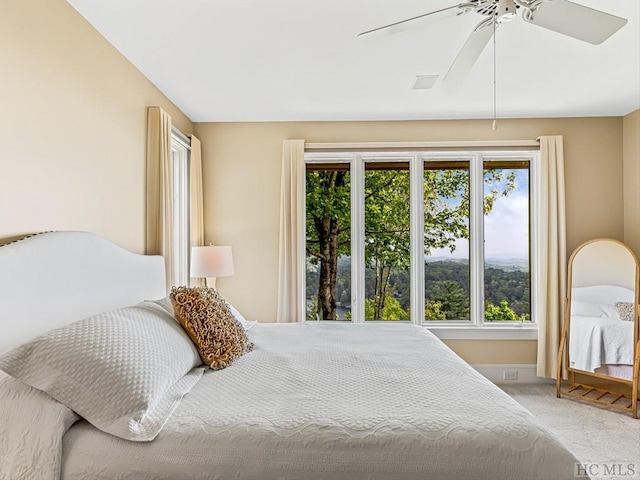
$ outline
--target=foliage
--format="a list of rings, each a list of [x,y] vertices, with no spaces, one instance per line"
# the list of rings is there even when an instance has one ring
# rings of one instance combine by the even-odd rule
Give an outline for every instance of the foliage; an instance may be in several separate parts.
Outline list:
[[[367,270],[365,279],[369,306],[374,311],[365,318],[390,319],[406,315],[409,307],[409,288],[399,288],[402,283],[408,287],[410,255],[410,178],[406,164],[397,164],[397,169],[369,169],[365,171],[364,205],[365,209],[365,259]],[[350,282],[340,281],[338,258],[350,254],[350,223],[351,209],[349,172],[328,169],[321,171],[308,171],[306,177],[306,202],[307,270],[316,269],[318,273],[313,292],[317,292],[317,300],[308,313],[311,318],[336,319],[336,306],[350,302]],[[460,161],[460,168],[425,165],[424,180],[424,253],[428,256],[433,249],[446,248],[453,252],[456,240],[469,237],[469,166]],[[427,309],[431,318],[463,319],[469,317],[468,271],[466,280],[446,278],[446,283],[427,284]],[[489,213],[499,197],[508,195],[515,187],[515,172],[504,174],[502,169],[489,169],[484,172],[485,189],[484,212]],[[307,282],[307,298],[314,296]],[[391,298],[395,303],[387,308]],[[433,264],[427,264],[428,271]]]
[[[489,267],[485,269],[485,301],[497,306],[503,302],[507,302],[512,310],[515,312],[519,319],[523,317],[529,320],[531,309],[530,305],[531,293],[530,275],[528,271],[508,271],[496,268]]]
[[[336,319],[336,301],[335,297],[338,259],[341,254],[348,254],[350,250],[350,177],[347,171],[335,170],[337,171],[317,171],[307,172],[306,179],[307,204],[306,231],[306,252],[312,266],[319,266],[319,280],[316,310],[307,314],[322,319]]]
[[[499,268],[487,266],[485,270],[485,299],[488,304],[498,306],[505,301],[516,316],[515,320],[530,320],[530,280],[528,271],[518,270],[511,268]],[[426,263],[425,271],[425,320],[444,320],[457,318],[445,315],[440,297],[445,289],[443,282],[455,282],[456,288],[451,287],[460,299],[460,290],[464,291],[464,303],[463,310],[469,306],[469,264],[465,261],[438,261]],[[339,258],[336,292],[337,305],[345,308],[349,307],[351,299],[351,266],[349,257],[344,256]],[[398,302],[401,308],[408,312],[410,304],[410,271],[393,272],[390,279],[389,291],[393,292],[392,298]],[[307,319],[315,319],[317,311],[318,271],[307,268],[307,297],[309,301]],[[367,269],[365,287],[365,298],[374,298],[374,272]],[[365,318],[374,319],[374,313],[368,313]],[[451,314],[455,316],[460,309],[456,307]],[[386,319],[386,315],[384,311],[382,318]]]
[[[446,320],[447,318],[445,314],[441,311],[442,305],[439,301],[434,301],[430,300],[425,303],[425,320],[429,321],[438,320]]]
[[[494,321],[521,320],[519,316],[510,308],[508,302],[505,300],[501,301],[499,306],[494,305],[488,301],[485,308],[485,321]]]
[[[469,306],[470,305],[469,294],[457,282],[450,280],[445,280],[434,283],[432,292],[428,298],[432,302],[436,302],[440,304],[440,312],[444,315],[446,319],[455,320],[468,320],[470,311]]]
[[[365,320],[376,320],[380,319],[389,320],[410,320],[410,310],[402,308],[398,300],[391,296],[387,296],[384,303],[384,309],[381,317],[377,317],[375,312],[376,306],[380,303],[377,298],[365,299]]]
[[[365,262],[374,273],[373,297],[368,296],[373,312],[364,319],[386,319],[387,302],[391,297],[389,289],[390,285],[390,276],[393,270],[408,270],[410,260],[410,205],[409,170],[374,170],[365,172]]]

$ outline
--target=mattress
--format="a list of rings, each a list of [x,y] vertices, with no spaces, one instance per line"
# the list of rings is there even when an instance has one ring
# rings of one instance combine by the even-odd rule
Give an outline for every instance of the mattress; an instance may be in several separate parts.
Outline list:
[[[572,479],[576,458],[524,408],[470,367],[427,330],[416,326],[393,324],[337,324],[320,322],[296,324],[257,324],[248,333],[256,348],[222,371],[207,371],[196,386],[188,393],[156,439],[148,443],[126,441],[101,432],[84,422],[76,423],[63,437],[62,479],[70,480],[91,478],[118,479],[325,479],[404,479],[473,480]]]

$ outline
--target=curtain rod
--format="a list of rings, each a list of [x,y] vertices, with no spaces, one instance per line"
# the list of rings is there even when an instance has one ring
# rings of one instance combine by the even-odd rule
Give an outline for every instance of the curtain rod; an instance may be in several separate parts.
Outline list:
[[[457,148],[459,147],[468,148],[513,147],[539,147],[539,141],[535,140],[490,140],[488,141],[437,141],[415,142],[357,142],[353,143],[349,142],[343,143],[304,143],[305,150],[362,149],[405,149],[409,148],[413,149],[428,148]]]

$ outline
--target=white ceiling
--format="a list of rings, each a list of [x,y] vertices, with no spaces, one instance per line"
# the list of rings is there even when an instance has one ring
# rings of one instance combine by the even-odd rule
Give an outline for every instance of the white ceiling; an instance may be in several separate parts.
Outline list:
[[[383,120],[490,118],[493,114],[493,48],[490,42],[468,77],[458,85],[443,84],[441,80],[474,26],[483,18],[476,13],[445,19],[424,28],[373,41],[356,39],[358,32],[459,3],[455,0],[187,0],[108,0],[67,0],[194,122],[224,121]],[[601,45],[588,44],[525,22],[521,19],[501,25],[496,34],[498,116],[503,118],[591,116],[620,116],[640,108],[640,2],[636,0],[574,0],[574,2],[629,19],[624,27]],[[432,90],[411,90],[416,75],[441,75]]]

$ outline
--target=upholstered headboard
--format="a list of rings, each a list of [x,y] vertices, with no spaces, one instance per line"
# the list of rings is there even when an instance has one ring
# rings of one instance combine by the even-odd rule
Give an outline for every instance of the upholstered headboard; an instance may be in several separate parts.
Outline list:
[[[134,254],[101,237],[85,232],[70,232],[66,231],[38,234],[0,247],[0,352],[5,351],[43,332],[103,311],[135,304],[143,300],[163,298],[166,294],[163,257]]]

